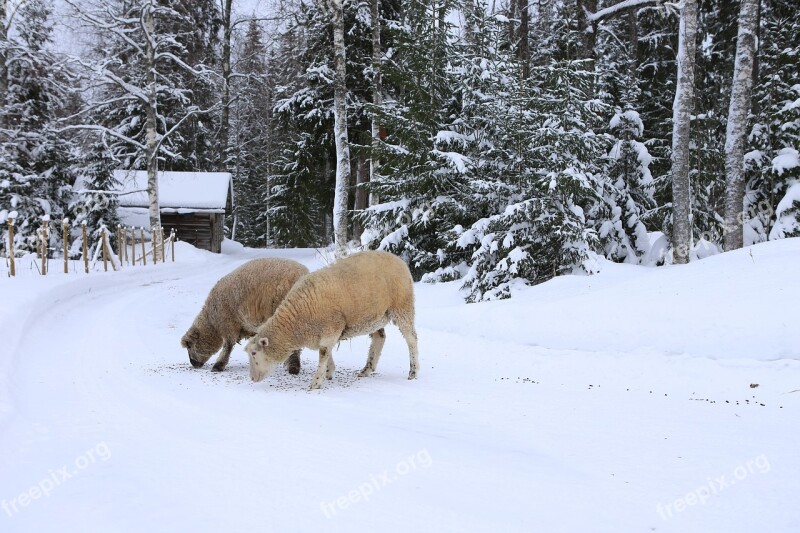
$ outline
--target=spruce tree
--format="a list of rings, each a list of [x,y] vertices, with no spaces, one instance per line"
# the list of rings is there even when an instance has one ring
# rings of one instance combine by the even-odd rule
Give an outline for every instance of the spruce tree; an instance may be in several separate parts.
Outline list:
[[[797,59],[800,55],[800,23],[797,19],[796,4],[785,0],[772,0],[762,4],[761,23],[759,40],[760,44],[757,62],[758,80],[754,86],[752,127],[749,135],[750,149],[745,157],[748,164],[745,213],[748,218],[744,230],[744,245],[763,241],[778,235],[780,231],[773,232],[777,219],[778,206],[787,195],[792,184],[800,178],[800,168],[784,165],[800,148],[800,68]]]
[[[52,4],[46,0],[30,0],[20,6],[17,16],[16,38],[8,40],[6,51],[8,92],[5,96],[5,105],[0,111],[8,128],[0,133],[0,208],[17,212],[17,250],[36,250],[36,231],[44,220],[59,221],[66,213],[74,177],[72,166],[75,159],[75,148],[69,135],[56,132],[58,120],[68,113],[73,103],[70,93],[70,86],[74,81],[74,75],[52,49]],[[51,231],[49,245],[51,249],[60,250],[61,232]]]

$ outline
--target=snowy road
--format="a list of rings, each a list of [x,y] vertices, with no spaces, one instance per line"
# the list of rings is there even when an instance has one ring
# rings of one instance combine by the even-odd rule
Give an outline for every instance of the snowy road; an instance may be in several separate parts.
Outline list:
[[[653,343],[619,347],[580,312],[601,306],[603,290],[633,298],[640,282],[667,293],[714,268],[737,284],[754,277],[737,258],[690,271],[673,285],[674,268],[623,281],[613,275],[555,280],[504,302],[464,306],[453,284],[417,286],[421,379],[407,382],[408,356],[398,331],[391,326],[378,373],[370,378],[353,377],[366,358],[367,338],[342,344],[336,353],[337,375],[319,391],[307,391],[316,362],[313,352],[305,350],[301,376],[289,376],[283,369],[260,384],[250,383],[244,354],[237,348],[225,373],[192,369],[178,343],[214,282],[248,258],[277,253],[236,249],[220,256],[185,250],[183,262],[52,283],[32,299],[39,280],[0,282],[5,338],[15,340],[0,350],[0,382],[10,384],[0,400],[0,531],[368,531],[726,531],[799,531],[800,457],[797,453],[800,416],[800,356],[796,351],[796,317],[771,314],[761,341],[756,316],[750,349],[772,350],[755,358],[708,358],[692,352],[711,343],[708,338],[690,338],[679,352],[656,336],[683,323],[650,324],[645,311],[621,317],[620,331],[641,330]],[[797,264],[800,246],[793,245],[763,259],[759,279]],[[780,308],[798,300],[798,289],[778,281],[768,300]],[[576,316],[542,327],[535,317],[556,314],[567,299],[576,300]],[[316,269],[322,264],[312,251],[281,251]],[[692,293],[680,295],[692,308]]]

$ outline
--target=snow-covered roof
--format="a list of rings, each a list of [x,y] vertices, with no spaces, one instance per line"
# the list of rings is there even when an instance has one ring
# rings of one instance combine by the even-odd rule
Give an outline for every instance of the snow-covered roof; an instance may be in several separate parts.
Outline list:
[[[162,211],[185,212],[205,211],[210,212],[224,212],[228,206],[232,206],[232,191],[231,174],[226,172],[175,172],[159,171],[158,176],[159,202]],[[121,184],[117,190],[120,207],[148,207],[147,180],[147,171],[118,170],[113,172],[115,179]],[[79,181],[75,186],[79,190],[84,188]]]

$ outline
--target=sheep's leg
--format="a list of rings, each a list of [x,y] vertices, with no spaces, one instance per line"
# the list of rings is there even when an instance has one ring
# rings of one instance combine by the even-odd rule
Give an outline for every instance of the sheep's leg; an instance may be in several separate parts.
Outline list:
[[[234,344],[226,340],[223,343],[222,351],[212,368],[212,371],[217,372],[223,371],[226,367],[229,361],[230,355],[232,351]]]
[[[397,323],[402,334],[408,345],[410,361],[410,369],[408,377],[409,380],[416,379],[419,366],[417,340],[417,335],[412,321],[401,321]]]
[[[334,372],[336,367],[331,353],[328,358],[327,366],[326,371],[326,377],[329,381],[333,378]]]
[[[295,375],[299,374],[301,367],[301,363],[300,356],[301,350],[297,350],[290,355],[288,359],[284,362],[284,366],[290,374]]]
[[[376,370],[378,362],[380,358],[385,341],[385,332],[384,328],[380,328],[380,329],[370,334],[371,340],[368,356],[365,366],[357,375],[360,377],[365,377],[370,375]]]
[[[319,364],[311,385],[311,390],[318,389],[324,383],[331,355],[332,348],[328,347],[321,347],[319,351]]]

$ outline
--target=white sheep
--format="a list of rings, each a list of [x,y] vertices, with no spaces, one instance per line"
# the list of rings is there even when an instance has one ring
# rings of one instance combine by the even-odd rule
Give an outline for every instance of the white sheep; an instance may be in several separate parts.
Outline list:
[[[224,370],[228,362],[233,346],[242,339],[252,336],[257,330],[273,313],[298,279],[308,273],[308,269],[297,261],[275,258],[264,258],[251,260],[220,279],[211,290],[200,312],[187,332],[182,338],[181,345],[188,350],[190,362],[196,368],[202,367],[212,355],[222,348],[221,353],[211,370],[218,372]],[[291,374],[298,374],[300,370],[300,351],[296,350],[286,362],[286,367]]]
[[[384,251],[366,251],[341,259],[330,265],[307,275],[298,281],[272,316],[260,327],[245,348],[249,356],[251,377],[256,382],[261,381],[292,353],[304,347],[319,350],[319,364],[310,389],[318,389],[326,377],[331,380],[335,367],[331,351],[342,340],[365,334],[372,336],[366,364],[357,376],[368,376],[376,369],[385,340],[384,327],[390,320],[398,326],[408,346],[410,361],[409,379],[416,379],[418,370],[417,336],[414,325],[414,304],[413,281],[407,265],[397,257]]]

